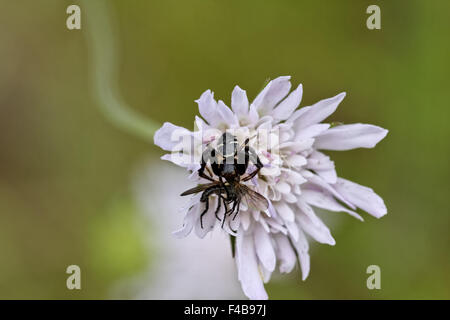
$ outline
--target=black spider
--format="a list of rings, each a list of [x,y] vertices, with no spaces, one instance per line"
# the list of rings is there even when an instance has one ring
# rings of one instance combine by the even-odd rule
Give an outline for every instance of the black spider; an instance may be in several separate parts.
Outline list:
[[[212,182],[211,183],[203,184],[197,186],[182,193],[181,196],[197,193],[203,191],[200,201],[205,203],[205,208],[200,217],[201,228],[203,228],[202,218],[209,209],[209,196],[214,195],[218,195],[218,204],[215,213],[217,219],[222,222],[223,227],[227,216],[231,216],[234,212],[233,221],[239,212],[242,198],[246,200],[248,207],[258,210],[265,211],[269,205],[267,199],[244,184],[240,183],[252,179],[259,171],[263,166],[254,149],[249,146],[249,138],[247,138],[242,146],[239,146],[236,137],[229,133],[225,132],[218,140],[217,149],[209,145],[202,154],[201,166],[198,172],[199,176]],[[250,161],[257,167],[253,172],[245,176]],[[225,208],[225,212],[222,220],[217,216],[223,202]],[[211,165],[212,171],[219,178],[216,181],[207,167],[208,161]],[[209,176],[205,173],[205,169],[209,172],[211,176]],[[227,206],[231,205],[231,209]],[[229,222],[230,229],[232,230]]]

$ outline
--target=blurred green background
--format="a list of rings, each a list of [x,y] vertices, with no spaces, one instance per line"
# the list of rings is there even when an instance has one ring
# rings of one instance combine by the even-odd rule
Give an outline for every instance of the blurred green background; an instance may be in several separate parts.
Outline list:
[[[346,90],[347,97],[332,117],[332,121],[372,123],[390,129],[389,135],[374,150],[362,149],[346,152],[329,152],[340,176],[371,187],[383,197],[388,208],[388,215],[379,220],[366,215],[364,224],[343,214],[329,213],[324,215],[337,242],[336,246],[312,245],[310,277],[303,283],[298,272],[283,276],[266,287],[272,299],[360,298],[407,299],[450,298],[449,202],[450,112],[449,98],[450,44],[450,1],[333,1],[151,0],[109,1],[119,58],[117,64],[120,92],[126,102],[143,117],[192,128],[197,109],[194,102],[204,90],[211,88],[217,97],[229,103],[232,89],[237,83],[253,99],[267,78],[290,74],[294,83],[304,83],[303,106]],[[77,299],[108,298],[115,283],[139,273],[157,263],[147,240],[149,230],[140,227],[142,223],[130,185],[137,165],[149,157],[156,165],[162,152],[149,140],[141,139],[109,122],[94,99],[88,45],[84,34],[97,17],[76,1],[46,0],[0,0],[0,222],[0,298],[38,298]],[[82,290],[67,291],[65,267],[77,263],[82,269]],[[82,11],[82,29],[70,31],[66,28],[66,7],[78,3]],[[372,264],[380,265],[382,272],[382,290],[366,289],[366,267]],[[366,29],[366,9],[372,3],[381,7],[382,30]]]

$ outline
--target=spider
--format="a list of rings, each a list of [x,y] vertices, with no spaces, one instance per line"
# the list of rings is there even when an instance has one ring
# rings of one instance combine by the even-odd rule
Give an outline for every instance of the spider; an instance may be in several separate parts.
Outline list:
[[[216,218],[221,222],[223,227],[227,216],[234,215],[232,219],[233,221],[239,212],[242,199],[246,199],[247,207],[263,211],[267,210],[269,206],[267,199],[263,196],[242,183],[252,179],[260,170],[263,166],[254,149],[249,146],[250,139],[248,137],[242,146],[239,146],[235,136],[226,132],[219,138],[216,149],[209,145],[202,154],[201,166],[198,172],[199,176],[210,181],[211,183],[201,184],[182,193],[181,196],[202,192],[200,201],[205,203],[205,208],[200,215],[200,220],[201,228],[203,228],[203,217],[209,209],[209,197],[215,194],[218,198],[218,203],[215,213]],[[212,171],[219,178],[216,180],[205,173],[205,168],[213,176],[207,167],[208,161],[211,165]],[[245,175],[250,162],[254,164],[256,168],[252,173]],[[222,202],[225,209],[223,219],[220,219],[218,215]],[[234,232],[231,227],[229,222],[230,229]]]

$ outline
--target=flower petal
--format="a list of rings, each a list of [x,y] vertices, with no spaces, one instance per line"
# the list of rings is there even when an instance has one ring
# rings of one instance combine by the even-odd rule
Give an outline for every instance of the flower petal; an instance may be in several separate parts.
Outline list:
[[[268,283],[270,280],[272,273],[272,272],[268,270],[263,266],[265,265],[259,265],[259,267],[262,277],[264,283]]]
[[[304,234],[302,230],[299,230],[299,237],[297,241],[293,241],[293,244],[295,248],[296,249],[302,272],[302,280],[304,281],[308,277],[310,269],[310,257],[308,252],[309,248],[309,245],[305,235]]]
[[[287,229],[280,223],[274,219],[267,219],[267,221],[266,221],[269,227],[271,228],[270,231],[274,233],[277,233],[278,231],[286,235],[287,235]]]
[[[387,209],[382,198],[377,195],[371,188],[363,186],[342,178],[338,178],[337,182],[333,187],[348,200],[361,209],[367,212],[373,216],[379,218],[387,214]]]
[[[265,88],[260,92],[253,102],[256,107],[259,114],[264,115],[270,114],[275,106],[289,93],[291,86],[290,80],[290,76],[281,76],[269,82]]]
[[[302,193],[302,198],[309,204],[313,206],[331,211],[340,212],[345,212],[356,218],[361,221],[363,221],[363,219],[360,215],[353,211],[349,210],[337,202],[330,194],[325,191],[321,191],[305,189]]]
[[[257,109],[255,105],[251,104],[249,108],[249,112],[248,117],[245,124],[249,124],[248,125],[257,123],[259,119],[259,115]]]
[[[289,156],[286,160],[286,164],[293,167],[299,168],[307,164],[307,162],[306,158],[300,155],[296,154]]]
[[[248,114],[249,110],[249,102],[247,96],[246,91],[241,89],[239,86],[235,86],[235,87],[232,93],[231,104],[232,109],[238,117],[245,116]]]
[[[319,124],[314,124],[305,128],[300,130],[296,135],[294,140],[297,141],[315,137],[320,134],[326,130],[330,127],[330,124],[325,123],[321,123]]]
[[[181,153],[177,153],[173,152],[175,153],[166,154],[161,157],[162,160],[166,160],[171,162],[177,165],[187,169],[191,168],[197,164],[192,163],[192,156],[188,154]]]
[[[304,200],[300,198],[297,203],[297,206],[301,211],[304,214],[308,217],[309,217],[312,222],[318,226],[319,226],[319,224],[316,219],[317,217],[314,212],[314,211]]]
[[[245,295],[251,299],[258,300],[265,300],[269,298],[264,288],[263,281],[258,270],[257,259],[255,252],[253,238],[248,235],[243,235],[243,231],[239,229],[236,241],[236,249],[238,268],[238,276]]]
[[[276,262],[276,257],[271,238],[264,228],[260,224],[256,224],[254,231],[254,238],[257,257],[259,258],[259,260],[266,269],[271,272],[274,271]]]
[[[291,188],[289,184],[285,182],[281,181],[275,185],[276,190],[283,194],[289,193],[291,192]]]
[[[289,119],[287,119],[286,123],[293,123],[304,114],[310,110],[311,108],[311,106],[306,106],[308,107],[303,107],[297,110],[293,113]]]
[[[274,205],[278,215],[285,221],[289,221],[293,222],[295,218],[295,215],[292,209],[284,202],[278,202]]]
[[[294,241],[298,241],[299,237],[300,228],[299,227],[295,221],[285,221],[285,225],[287,229],[289,234]]]
[[[221,122],[221,117],[217,110],[217,103],[214,98],[214,94],[209,89],[201,95],[199,99],[195,101],[198,105],[200,114],[210,125],[214,126]]]
[[[191,207],[186,214],[184,219],[183,226],[183,227],[178,230],[173,232],[173,235],[178,238],[183,238],[187,236],[191,232],[198,217],[200,213],[200,206],[197,202],[197,204]]]
[[[279,269],[281,273],[288,273],[292,271],[295,266],[296,262],[296,255],[294,250],[291,244],[286,236],[278,234],[275,234],[274,237],[277,247],[278,259],[280,260],[280,264]]]
[[[328,228],[322,221],[322,220],[313,213],[313,219],[310,218],[311,214],[307,215],[302,213],[297,215],[297,219],[301,228],[315,240],[320,243],[328,244],[334,246],[336,242],[332,236]]]
[[[167,151],[178,151],[183,149],[183,137],[192,133],[189,130],[172,124],[173,123],[165,122],[162,127],[155,132],[154,137],[154,144]]]
[[[294,187],[304,183],[307,181],[299,172],[293,170],[282,168],[282,171],[284,175],[285,173],[285,178],[287,182],[291,183]]]
[[[322,153],[317,151],[313,151],[308,159],[308,162],[306,168],[313,170],[322,178],[328,183],[332,184],[336,183],[337,179],[337,175],[335,170],[335,166],[333,161],[331,161],[329,157]]]
[[[281,145],[280,144],[280,149],[291,149],[289,150],[295,153],[302,152],[310,149],[312,146],[315,140],[313,138],[309,138],[303,140],[286,142]]]
[[[340,125],[329,129],[321,134],[316,138],[315,145],[317,149],[337,150],[340,151],[358,148],[372,148],[388,134],[388,130],[373,125],[356,123],[358,124]]]
[[[293,193],[289,193],[285,194],[282,194],[282,198],[288,203],[296,203],[298,199],[297,198]]]
[[[251,222],[250,215],[248,212],[241,212],[239,215],[241,216],[240,223],[241,221],[241,225],[246,232],[249,228]]]
[[[281,102],[272,112],[272,116],[276,122],[288,119],[299,105],[301,101],[302,97],[303,89],[301,83],[297,88],[297,89],[290,93],[288,97]]]
[[[348,201],[340,194],[328,183],[322,178],[321,177],[310,172],[306,170],[302,171],[303,176],[304,176],[308,179],[309,183],[311,183],[327,191],[332,194],[335,198],[341,201],[345,204],[352,209],[356,209],[356,208],[352,203]]]
[[[222,122],[226,123],[230,128],[233,128],[240,125],[238,119],[231,109],[227,106],[225,104],[222,100],[219,100],[217,107],[218,112],[222,119],[221,123]]]
[[[331,98],[325,99],[320,101],[315,104],[309,109],[298,117],[298,118],[295,122],[295,126],[297,133],[301,129],[320,122],[327,118],[329,116],[335,111],[339,104],[345,97],[345,91]]]

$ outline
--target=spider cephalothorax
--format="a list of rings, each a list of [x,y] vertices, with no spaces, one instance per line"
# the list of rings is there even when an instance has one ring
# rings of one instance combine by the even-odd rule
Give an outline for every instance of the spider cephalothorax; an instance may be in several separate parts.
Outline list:
[[[234,213],[233,221],[239,212],[240,204],[243,198],[245,198],[248,206],[257,210],[266,210],[269,205],[267,199],[244,184],[242,183],[251,179],[256,175],[263,166],[259,158],[254,149],[249,146],[249,138],[240,146],[235,136],[226,131],[219,139],[215,148],[210,145],[206,148],[202,155],[201,166],[198,172],[199,176],[212,182],[211,183],[203,184],[182,193],[182,196],[203,191],[200,201],[205,203],[205,208],[200,216],[201,227],[203,228],[202,218],[209,209],[209,197],[215,194],[218,198],[218,204],[215,213],[217,219],[222,221],[223,228],[226,218]],[[223,202],[225,210],[223,219],[219,218],[218,213]],[[246,175],[249,163],[252,163],[256,168],[254,171]],[[212,172],[207,168],[208,163],[211,165]],[[214,180],[214,175],[219,179]],[[208,171],[209,175],[204,172]]]

